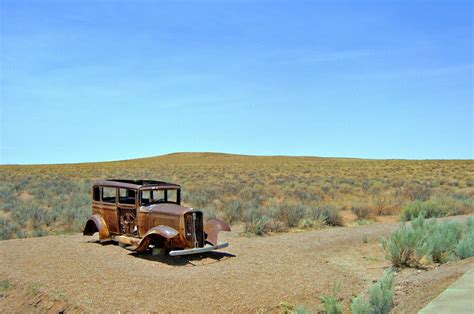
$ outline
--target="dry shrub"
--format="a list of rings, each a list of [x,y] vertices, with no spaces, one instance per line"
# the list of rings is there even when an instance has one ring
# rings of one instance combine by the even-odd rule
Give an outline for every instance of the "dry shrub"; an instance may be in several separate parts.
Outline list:
[[[359,220],[366,220],[370,218],[371,209],[366,205],[359,204],[356,204],[352,205],[351,211],[357,216]]]

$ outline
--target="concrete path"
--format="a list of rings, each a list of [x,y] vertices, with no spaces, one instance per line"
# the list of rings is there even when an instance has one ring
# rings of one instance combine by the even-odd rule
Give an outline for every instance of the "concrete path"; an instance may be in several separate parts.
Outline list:
[[[474,313],[474,266],[471,269],[444,291],[435,299],[431,302],[419,312],[423,314],[434,313],[467,313],[471,314]]]

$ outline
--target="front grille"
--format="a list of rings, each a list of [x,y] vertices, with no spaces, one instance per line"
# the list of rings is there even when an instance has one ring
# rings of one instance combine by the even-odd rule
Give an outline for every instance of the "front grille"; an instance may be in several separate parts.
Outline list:
[[[186,238],[190,244],[191,247],[203,247],[204,245],[203,219],[203,215],[202,212],[196,211],[185,214],[185,224]]]

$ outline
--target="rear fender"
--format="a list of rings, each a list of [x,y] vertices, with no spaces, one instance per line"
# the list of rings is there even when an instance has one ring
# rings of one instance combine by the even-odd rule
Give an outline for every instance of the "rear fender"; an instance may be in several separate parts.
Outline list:
[[[104,220],[101,215],[95,214],[87,221],[83,233],[84,236],[89,235],[87,236],[92,236],[94,233],[99,232],[99,239],[101,240],[105,240],[110,239],[110,234],[107,226]]]
[[[141,252],[146,250],[150,244],[155,243],[166,242],[166,241],[175,237],[178,235],[178,231],[173,228],[169,227],[170,226],[159,225],[148,230],[148,231],[141,240],[139,244],[136,249],[137,252]]]
[[[218,232],[223,231],[231,231],[231,229],[227,223],[222,220],[218,219],[213,219],[208,221],[207,221],[204,226],[205,233],[207,234],[206,242],[210,243],[212,245],[217,245]]]

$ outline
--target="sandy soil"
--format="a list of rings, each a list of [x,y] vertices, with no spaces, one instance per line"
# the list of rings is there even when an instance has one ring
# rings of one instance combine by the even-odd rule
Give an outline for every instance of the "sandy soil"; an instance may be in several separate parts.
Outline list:
[[[39,238],[0,241],[0,281],[8,281],[11,287],[0,289],[0,309],[4,312],[57,312],[61,311],[116,312],[239,312],[274,311],[280,302],[303,304],[316,312],[321,294],[330,294],[336,281],[343,287],[339,295],[348,311],[351,298],[366,290],[383,274],[384,269],[390,266],[379,244],[379,238],[398,228],[397,222],[353,227],[343,227],[262,237],[244,237],[235,232],[223,234],[222,240],[230,241],[230,246],[222,251],[205,255],[182,257],[160,257],[148,255],[138,255],[112,244],[106,245],[100,244],[80,235],[54,236]],[[430,271],[402,270],[396,277],[395,312],[415,313],[466,271],[474,263],[472,259],[442,265]],[[368,244],[362,241],[364,236],[368,237]]]

